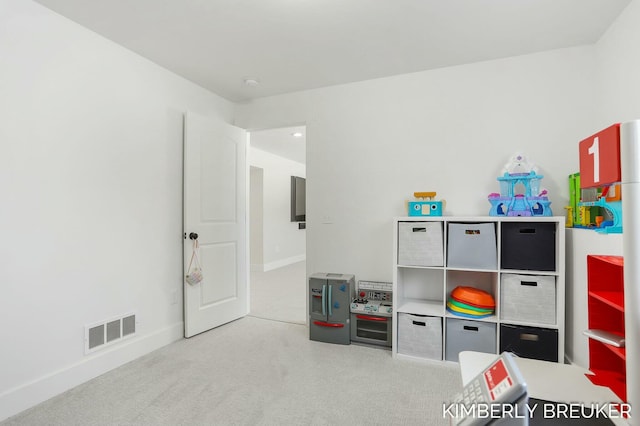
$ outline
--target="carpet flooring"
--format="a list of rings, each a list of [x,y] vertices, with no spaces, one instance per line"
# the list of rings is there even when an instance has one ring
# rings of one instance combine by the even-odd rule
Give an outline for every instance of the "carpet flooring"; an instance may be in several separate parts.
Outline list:
[[[338,345],[309,341],[306,324],[306,262],[298,263],[266,272],[251,272],[251,304],[249,316],[193,337],[176,342],[96,378],[2,422],[0,426],[104,426],[293,425],[448,425],[442,415],[443,403],[448,403],[462,387],[458,364],[437,362],[423,363],[392,359],[390,350],[357,345]]]
[[[306,272],[306,262],[303,261],[265,272],[251,271],[250,300],[251,298],[250,315],[255,317],[302,324],[306,324],[306,289],[307,285]]]
[[[88,426],[97,425],[334,425],[445,425],[449,422],[442,417],[443,404],[451,401],[453,395],[461,390],[460,370],[457,364],[436,362],[423,363],[392,359],[390,351],[355,345],[338,345],[309,341],[307,326],[251,317],[246,317],[192,338],[178,341],[79,386],[0,423],[1,426],[78,425]]]

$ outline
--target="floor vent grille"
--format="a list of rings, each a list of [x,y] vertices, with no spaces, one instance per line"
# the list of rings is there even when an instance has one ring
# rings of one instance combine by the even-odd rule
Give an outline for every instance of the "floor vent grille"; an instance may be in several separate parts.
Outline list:
[[[91,353],[95,351],[111,345],[123,339],[134,335],[136,331],[136,314],[130,313],[125,315],[89,325],[85,325],[85,354]]]

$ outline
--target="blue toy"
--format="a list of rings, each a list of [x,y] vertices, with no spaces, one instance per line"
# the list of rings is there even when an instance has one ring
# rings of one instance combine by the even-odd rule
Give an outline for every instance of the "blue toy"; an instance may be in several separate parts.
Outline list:
[[[606,234],[611,233],[622,233],[622,204],[620,200],[612,201],[607,201],[605,194],[596,201],[584,202],[577,203],[581,207],[592,207],[594,206],[601,207],[609,211],[609,212],[613,220],[603,222],[595,229],[597,232]]]
[[[494,216],[552,216],[551,203],[546,195],[548,191],[544,189],[540,191],[539,182],[544,176],[537,174],[534,166],[521,154],[517,154],[506,164],[504,174],[496,179],[500,182],[501,193],[491,193],[488,197],[491,207],[489,215]]]
[[[414,197],[419,201],[408,201],[408,216],[443,216],[444,200],[440,201],[432,199],[436,196],[436,192],[414,192]]]

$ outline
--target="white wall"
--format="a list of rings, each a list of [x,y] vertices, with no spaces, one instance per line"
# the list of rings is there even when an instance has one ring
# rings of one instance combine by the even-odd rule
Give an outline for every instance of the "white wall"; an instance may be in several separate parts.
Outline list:
[[[594,47],[596,78],[595,86],[597,90],[596,102],[597,110],[593,121],[581,140],[615,123],[640,119],[640,57],[635,53],[640,45],[640,28],[637,24],[640,20],[640,1],[633,0]],[[574,254],[568,263],[567,298],[567,328],[567,356],[573,363],[585,367],[589,365],[588,340],[581,332],[587,328],[586,265],[586,254],[604,254],[623,255],[622,235],[595,235],[583,230],[573,230],[567,241],[567,252]]]
[[[638,24],[640,20],[640,0],[633,0],[607,31],[600,41],[595,45],[598,95],[598,108],[597,119],[594,124],[593,131],[585,136],[596,132],[614,123],[640,119],[640,56],[637,52],[640,45],[640,28]]]
[[[2,205],[0,212],[0,288],[0,420],[60,392],[183,336],[182,306],[182,113],[189,110],[231,121],[235,106],[29,0],[3,0],[0,5],[0,174]],[[84,356],[84,325],[133,311],[138,315],[137,336],[105,351]]]
[[[249,162],[252,167],[258,167],[263,170],[262,229],[262,265],[256,264],[252,259],[252,268],[266,271],[304,260],[306,256],[305,244],[306,240],[305,230],[298,229],[298,224],[290,221],[291,215],[290,205],[291,199],[291,176],[306,177],[305,165],[252,147],[249,152]]]
[[[307,272],[332,272],[355,273],[357,279],[392,280],[392,217],[406,215],[405,202],[416,191],[434,190],[447,201],[446,215],[487,215],[489,210],[487,195],[498,190],[497,177],[509,156],[522,150],[539,166],[544,177],[542,185],[549,190],[555,215],[563,215],[568,199],[567,175],[578,170],[577,142],[591,129],[594,118],[594,50],[587,46],[448,68],[259,99],[239,107],[236,123],[246,128],[272,128],[299,122],[307,123]]]
[[[633,0],[598,43],[596,47],[597,56],[599,85],[601,89],[601,122],[605,123],[630,121],[640,119],[640,57],[637,52],[640,44],[640,0]],[[629,403],[636,406],[640,405],[640,390],[637,365],[640,360],[638,350],[637,335],[627,341],[626,361],[628,366],[627,373],[627,397]],[[627,301],[625,305],[627,323],[626,332],[637,331],[640,320],[639,306],[631,304]],[[624,253],[627,265],[638,261],[638,253]],[[630,317],[636,325],[632,331],[628,325]],[[625,287],[630,284],[637,285],[637,281],[633,283],[625,283]],[[624,204],[624,191],[623,187],[622,199]],[[627,237],[623,229],[623,239]],[[632,237],[636,238],[637,234],[631,233]]]
[[[595,46],[596,80],[597,94],[596,103],[598,110],[591,129],[584,135],[586,137],[614,123],[640,119],[640,56],[636,54],[640,41],[640,28],[637,24],[640,20],[640,1],[633,0],[602,37]],[[567,334],[567,353],[574,363],[587,367],[589,362],[588,349],[588,339],[580,333],[587,326],[586,307],[586,254],[610,254],[623,255],[622,238],[618,235],[604,235],[598,237],[598,244],[590,244],[587,250],[579,239],[577,244],[574,244],[575,279],[571,291],[577,296],[573,298],[574,309],[566,313],[574,312],[573,316],[567,319],[574,323],[573,335]],[[575,234],[577,238],[584,239],[580,232]]]
[[[252,166],[250,169],[250,207],[249,211],[250,215],[250,262],[252,270],[263,271],[263,189],[264,169]]]

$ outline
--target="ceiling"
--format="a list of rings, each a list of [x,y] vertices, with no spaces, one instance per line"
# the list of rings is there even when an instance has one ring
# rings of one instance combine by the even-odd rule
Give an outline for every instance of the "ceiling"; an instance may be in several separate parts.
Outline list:
[[[306,129],[303,125],[298,127],[290,127],[256,131],[250,132],[250,146],[288,159],[302,164],[306,164]],[[294,136],[297,132],[299,135]]]
[[[631,0],[161,0],[36,0],[45,6],[231,101],[242,102],[255,98],[382,77],[592,43],[596,42]],[[244,84],[245,79],[256,79],[260,84],[253,86]]]

